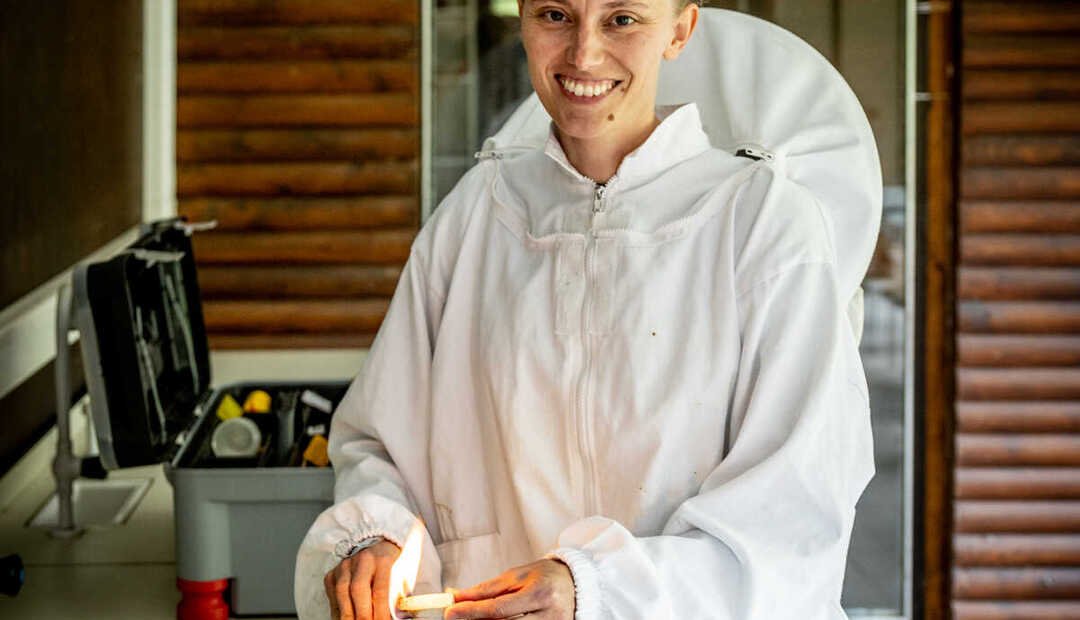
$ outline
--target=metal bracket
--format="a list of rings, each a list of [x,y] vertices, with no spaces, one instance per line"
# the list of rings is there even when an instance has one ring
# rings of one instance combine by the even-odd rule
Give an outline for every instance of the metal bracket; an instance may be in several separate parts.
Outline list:
[[[71,439],[70,414],[71,405],[70,352],[68,337],[72,327],[73,304],[71,283],[65,282],[60,287],[57,294],[56,329],[56,354],[54,365],[57,429],[57,449],[53,464],[53,471],[56,481],[59,510],[57,526],[49,531],[53,537],[70,538],[80,535],[84,530],[75,524],[73,508],[73,492],[74,482],[80,475],[82,459],[74,455]]]

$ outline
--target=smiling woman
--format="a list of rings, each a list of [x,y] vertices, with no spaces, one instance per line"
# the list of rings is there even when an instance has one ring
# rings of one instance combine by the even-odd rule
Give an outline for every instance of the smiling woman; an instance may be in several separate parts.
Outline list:
[[[386,565],[419,523],[425,540],[416,580],[417,592],[454,588],[446,618],[595,618],[842,619],[840,596],[856,501],[874,472],[867,389],[857,346],[860,321],[847,315],[870,256],[880,213],[880,173],[868,123],[850,90],[822,58],[779,28],[735,13],[708,14],[709,36],[695,60],[716,82],[670,106],[656,106],[661,63],[679,59],[699,24],[699,7],[669,0],[523,0],[520,30],[535,98],[528,99],[484,148],[419,234],[365,367],[335,414],[329,441],[338,501],[313,524],[297,558],[297,602],[302,618],[355,610],[385,620]],[[706,134],[697,102],[707,103],[709,118],[743,131]],[[729,61],[732,71],[713,75],[714,55]],[[798,88],[769,90],[791,80]]]

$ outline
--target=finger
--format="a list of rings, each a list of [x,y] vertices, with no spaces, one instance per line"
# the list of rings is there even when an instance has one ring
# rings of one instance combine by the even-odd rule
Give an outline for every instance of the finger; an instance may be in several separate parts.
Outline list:
[[[336,591],[334,586],[336,582],[335,575],[336,569],[328,572],[324,578],[324,588],[329,603],[330,613],[331,620],[340,620],[340,609],[337,603]]]
[[[355,616],[354,609],[350,598],[349,589],[352,577],[352,573],[350,563],[346,560],[341,563],[335,571],[335,580],[333,585],[334,591],[334,598],[338,611],[338,618],[341,620],[354,620]]]
[[[391,604],[397,601],[389,601],[390,579],[393,562],[388,558],[376,563],[376,569],[372,589],[372,604],[374,611],[374,620],[394,620]]]
[[[515,591],[519,588],[519,582],[509,571],[495,578],[467,588],[454,591],[455,601],[475,601],[491,599],[507,593]]]
[[[354,567],[356,571],[350,584],[349,591],[350,598],[355,614],[356,620],[373,620],[372,605],[372,582],[374,570],[374,562],[370,554],[361,553],[355,556]]]
[[[512,593],[501,596],[484,600],[459,602],[448,608],[445,617],[450,619],[461,620],[473,620],[491,618],[507,618],[537,610],[539,608],[527,593]]]

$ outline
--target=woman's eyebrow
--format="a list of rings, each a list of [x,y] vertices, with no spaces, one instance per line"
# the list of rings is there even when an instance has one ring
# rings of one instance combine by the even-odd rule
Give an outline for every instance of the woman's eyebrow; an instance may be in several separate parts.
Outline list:
[[[650,7],[647,3],[636,0],[613,0],[604,4],[605,8],[629,8],[646,9]]]

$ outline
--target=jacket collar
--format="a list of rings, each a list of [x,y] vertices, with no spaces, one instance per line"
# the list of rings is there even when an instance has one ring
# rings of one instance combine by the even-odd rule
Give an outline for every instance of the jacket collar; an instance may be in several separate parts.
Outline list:
[[[695,103],[687,103],[678,105],[657,106],[656,113],[661,122],[638,148],[626,155],[618,167],[614,176],[623,187],[632,186],[652,178],[668,169],[702,153],[710,148],[710,143],[701,123],[699,111]],[[578,180],[596,184],[597,182],[581,174],[569,161],[556,135],[554,123],[552,121],[544,150],[545,154]]]

